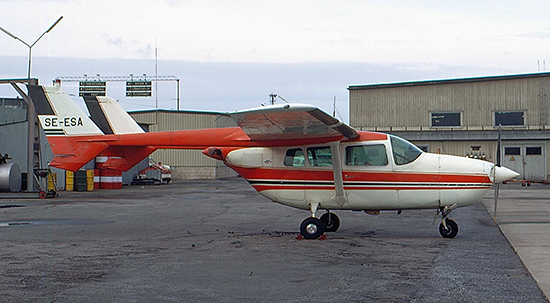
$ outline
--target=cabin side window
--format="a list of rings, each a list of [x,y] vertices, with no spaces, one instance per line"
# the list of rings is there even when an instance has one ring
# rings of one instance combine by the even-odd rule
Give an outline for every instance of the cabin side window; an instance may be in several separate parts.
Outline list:
[[[311,166],[319,167],[320,165],[321,167],[332,166],[332,162],[331,153],[330,147],[326,146],[324,147],[311,147],[307,149],[307,150],[308,161]]]
[[[373,145],[368,145],[350,146],[346,147],[346,166],[384,166],[388,164],[388,160],[385,146],[382,144],[375,144]]]
[[[417,159],[422,153],[420,149],[411,143],[401,138],[394,136],[390,136],[391,140],[392,147],[393,153],[393,157],[396,165],[402,165],[410,163]]]
[[[291,149],[287,150],[284,160],[284,165],[287,166],[301,167],[305,166],[305,159],[304,154],[302,149],[296,148],[298,149]]]

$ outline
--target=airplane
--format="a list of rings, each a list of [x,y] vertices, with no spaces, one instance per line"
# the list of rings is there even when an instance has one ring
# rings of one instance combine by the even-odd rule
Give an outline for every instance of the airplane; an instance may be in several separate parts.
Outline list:
[[[493,185],[517,177],[517,173],[505,167],[481,160],[464,157],[427,153],[402,138],[387,133],[358,131],[312,105],[287,103],[222,114],[236,121],[237,127],[147,133],[135,128],[134,122],[128,122],[130,126],[113,126],[113,121],[134,121],[125,111],[116,110],[112,104],[95,111],[96,121],[105,120],[101,129],[86,115],[58,85],[50,87],[28,85],[29,94],[35,105],[39,120],[54,154],[49,166],[75,171],[98,156],[109,157],[103,167],[126,171],[157,149],[198,149],[205,155],[221,161],[234,170],[262,195],[275,202],[292,207],[310,211],[311,215],[300,223],[300,235],[305,239],[319,239],[326,232],[336,232],[340,225],[340,220],[333,210],[354,210],[376,215],[383,211],[395,211],[427,209],[436,209],[441,216],[439,231],[443,238],[455,238],[458,233],[458,224],[447,216],[455,209],[478,203]],[[86,101],[93,107],[93,103],[113,103],[112,99]],[[318,211],[326,211],[319,217]]]

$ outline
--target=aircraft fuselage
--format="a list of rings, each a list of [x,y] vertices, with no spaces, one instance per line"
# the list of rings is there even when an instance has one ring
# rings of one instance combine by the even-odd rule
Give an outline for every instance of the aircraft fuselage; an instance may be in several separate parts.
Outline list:
[[[205,151],[206,154],[222,160],[244,178],[262,195],[278,203],[302,209],[310,209],[311,203],[319,203],[318,209],[342,209],[371,211],[439,208],[447,206],[464,207],[478,202],[492,186],[491,174],[494,164],[484,161],[462,157],[427,153],[423,152],[405,140],[389,135],[382,134],[386,139],[335,142],[324,144],[282,147],[226,148]],[[340,199],[336,198],[339,185],[343,194]],[[339,169],[335,169],[336,160],[340,165]],[[337,181],[341,172],[341,184]]]

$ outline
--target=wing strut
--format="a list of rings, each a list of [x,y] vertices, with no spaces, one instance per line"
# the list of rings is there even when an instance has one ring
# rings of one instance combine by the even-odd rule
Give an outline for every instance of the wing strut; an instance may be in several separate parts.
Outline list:
[[[330,199],[334,202],[342,206],[347,200],[344,192],[343,183],[341,154],[340,153],[340,141],[330,142],[331,154],[333,167],[333,171],[335,188],[335,195]]]

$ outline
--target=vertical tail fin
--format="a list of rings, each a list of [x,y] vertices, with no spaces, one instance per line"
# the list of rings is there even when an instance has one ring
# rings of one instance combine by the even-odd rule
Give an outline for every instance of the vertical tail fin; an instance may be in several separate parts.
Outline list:
[[[153,152],[157,148],[149,146],[124,146],[112,145],[118,138],[104,135],[118,135],[144,133],[144,131],[114,99],[107,97],[86,97],[85,101],[93,118],[88,117],[59,86],[50,87],[36,86],[29,86],[29,94],[35,105],[40,122],[55,156],[49,165],[73,171],[77,170],[84,165],[100,155],[109,157],[103,166],[107,168],[125,171],[129,169]]]
[[[77,135],[103,135],[103,133],[95,124],[73,101],[59,86],[50,87],[29,85],[28,88],[30,96],[35,106],[38,117],[42,127],[47,135],[66,135],[70,136]]]
[[[52,166],[73,171],[78,169],[93,159],[103,151],[109,147],[108,143],[92,140],[105,135],[97,126],[72,100],[59,86],[48,87],[32,85],[28,86],[29,95],[35,106],[39,121],[45,133],[51,148],[54,154],[54,157],[50,164]]]
[[[139,126],[133,118],[119,105],[117,101],[110,97],[85,96],[84,99],[92,120],[94,121],[105,134],[121,134],[140,133],[144,133],[143,129]]]
[[[105,134],[116,134],[114,135],[143,133],[145,132],[134,119],[120,106],[116,100],[110,97],[85,96],[84,99],[92,120],[94,121]],[[151,154],[151,153],[157,149],[149,146],[129,146],[123,147],[115,146],[111,146],[101,154],[109,158],[107,160],[102,167],[125,171],[129,169]]]

